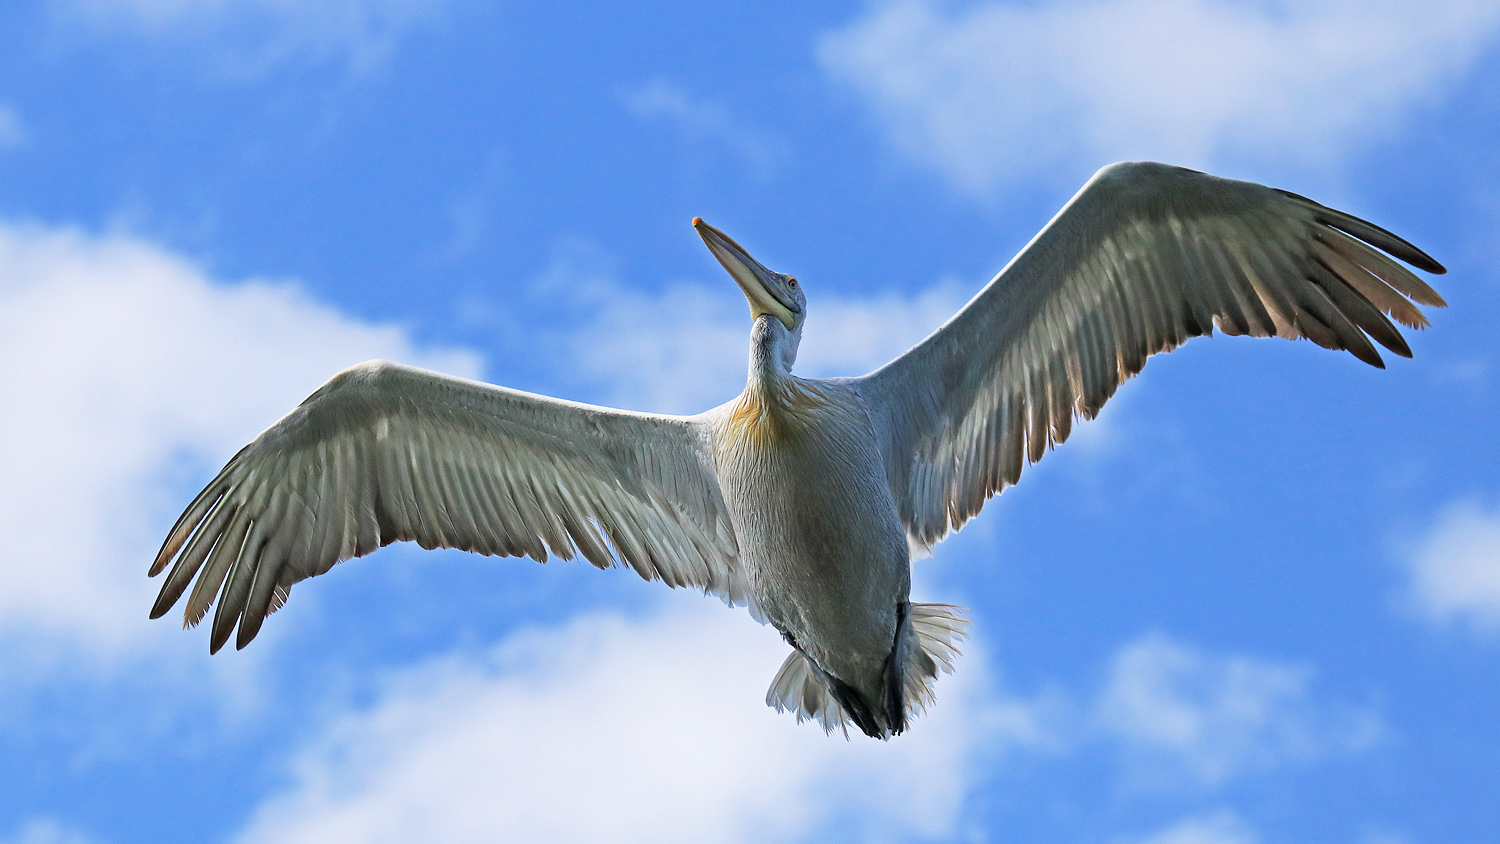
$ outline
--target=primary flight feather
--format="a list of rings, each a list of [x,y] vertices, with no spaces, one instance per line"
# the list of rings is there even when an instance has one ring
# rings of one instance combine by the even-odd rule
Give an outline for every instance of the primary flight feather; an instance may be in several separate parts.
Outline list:
[[[580,554],[598,567],[627,564],[646,579],[702,589],[771,623],[794,649],[772,683],[766,702],[832,729],[853,726],[875,738],[901,733],[913,712],[930,703],[936,675],[949,669],[968,622],[953,606],[910,603],[910,552],[936,544],[1069,434],[1075,416],[1092,417],[1149,356],[1211,332],[1306,339],[1383,368],[1375,343],[1405,358],[1411,353],[1396,325],[1427,327],[1417,304],[1442,308],[1443,298],[1394,258],[1430,273],[1445,272],[1430,256],[1384,229],[1288,192],[1154,163],[1124,163],[1101,170],[1003,271],[943,327],[889,364],[859,378],[805,379],[792,374],[808,303],[796,278],[767,269],[728,236],[695,218],[694,227],[749,300],[752,317],[749,380],[741,396],[692,418],[638,413],[563,401],[384,362],[365,363],[340,373],[236,455],[184,511],[149,570],[154,577],[171,566],[151,615],[155,619],[186,596],[185,621],[195,625],[215,606],[209,645],[216,652],[233,633],[244,648],[297,582],[396,541],[539,560]]]

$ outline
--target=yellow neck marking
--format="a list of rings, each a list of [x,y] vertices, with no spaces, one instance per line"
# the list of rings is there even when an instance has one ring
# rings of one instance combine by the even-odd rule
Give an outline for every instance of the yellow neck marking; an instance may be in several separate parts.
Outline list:
[[[753,380],[735,401],[720,428],[721,437],[728,446],[742,445],[763,448],[794,439],[814,424],[820,414],[826,414],[835,404],[816,384],[793,378],[787,378],[771,384]]]

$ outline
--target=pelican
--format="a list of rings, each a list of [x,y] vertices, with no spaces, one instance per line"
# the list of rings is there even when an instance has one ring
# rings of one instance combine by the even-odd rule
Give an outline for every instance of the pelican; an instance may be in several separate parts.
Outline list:
[[[766,268],[729,236],[695,217],[694,229],[747,297],[751,318],[748,380],[738,398],[693,417],[630,412],[555,399],[381,361],[366,362],[339,373],[233,457],[176,521],[148,572],[155,577],[172,564],[150,615],[158,618],[186,596],[185,624],[197,625],[216,602],[209,647],[216,653],[235,631],[238,649],[249,643],[298,582],[396,541],[538,560],[582,556],[598,568],[629,565],[643,578],[708,592],[774,626],[793,649],[769,688],[767,704],[835,729],[889,739],[931,702],[938,671],[949,671],[969,623],[958,607],[910,602],[910,560],[958,528],[1070,433],[1075,417],[1091,418],[1149,356],[1211,333],[1307,340],[1384,368],[1373,341],[1404,358],[1412,353],[1393,321],[1417,330],[1429,324],[1415,304],[1444,307],[1444,299],[1396,259],[1436,275],[1445,269],[1420,249],[1378,226],[1288,192],[1153,162],[1114,164],[1101,170],[1014,259],[944,326],[890,363],[862,377],[811,379],[792,374],[809,307],[798,279]]]

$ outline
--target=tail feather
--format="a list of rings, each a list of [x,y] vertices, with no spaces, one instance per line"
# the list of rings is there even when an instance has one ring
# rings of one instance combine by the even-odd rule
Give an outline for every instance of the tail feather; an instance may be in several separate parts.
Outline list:
[[[800,650],[792,650],[775,677],[767,694],[766,703],[780,712],[795,712],[798,723],[808,720],[817,721],[827,733],[837,729],[848,735],[846,713],[832,696],[825,678]]]
[[[892,690],[899,688],[902,696],[898,708],[891,712],[882,712],[882,720],[893,723],[882,724],[878,734],[870,732],[877,724],[863,725],[840,702],[831,685],[837,681],[818,668],[799,650],[794,650],[783,663],[768,691],[766,703],[780,712],[794,712],[799,723],[805,720],[817,721],[827,733],[837,729],[848,735],[848,724],[854,723],[866,732],[881,738],[903,731],[906,720],[924,711],[934,700],[934,686],[939,673],[953,673],[955,658],[960,654],[956,643],[967,638],[971,622],[963,614],[963,608],[944,604],[910,604],[904,615],[903,628],[898,635],[892,663],[900,666],[900,675],[888,678]]]
[[[968,638],[971,622],[963,613],[964,608],[945,604],[924,604],[912,603],[907,615],[916,644],[903,655],[903,693],[908,718],[925,711],[935,700],[935,683],[939,673],[953,673],[955,658],[961,654],[956,643]]]

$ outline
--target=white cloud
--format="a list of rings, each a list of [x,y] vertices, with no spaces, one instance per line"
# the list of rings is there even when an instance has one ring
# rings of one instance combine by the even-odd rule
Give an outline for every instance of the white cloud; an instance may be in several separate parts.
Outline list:
[[[8,104],[0,103],[0,151],[21,146],[27,141],[27,132],[23,122],[14,108]]]
[[[1230,811],[1221,811],[1206,816],[1186,819],[1158,832],[1137,840],[1137,844],[1255,844],[1260,838]]]
[[[197,41],[220,69],[236,75],[257,75],[295,56],[316,58],[343,57],[354,71],[368,70],[384,61],[401,37],[414,27],[441,16],[447,0],[55,0],[55,7],[64,23],[83,25],[101,33],[137,35],[171,40],[178,43]]]
[[[451,655],[392,675],[369,707],[340,713],[294,756],[290,786],[261,804],[240,842],[523,841],[679,841],[712,842],[820,840],[833,831],[850,840],[897,840],[949,836],[968,826],[967,801],[1007,759],[1021,753],[1067,759],[1090,747],[1117,748],[1136,761],[1165,759],[1211,788],[1252,770],[1307,762],[1324,753],[1353,751],[1368,743],[1373,716],[1335,712],[1311,699],[1307,670],[1245,657],[1208,655],[1156,635],[1121,647],[1102,690],[1073,696],[1055,691],[1024,700],[997,688],[987,673],[982,647],[964,657],[956,674],[941,680],[938,703],[909,733],[887,743],[831,736],[763,706],[764,689],[787,649],[770,630],[697,596],[666,595],[662,610],[641,619],[586,614],[561,627],[520,632],[484,653]],[[1228,811],[1188,819],[1135,841],[1145,844],[1252,844],[1258,838]]]
[[[733,114],[722,104],[694,96],[680,86],[662,79],[654,79],[625,94],[624,103],[637,117],[666,119],[680,127],[694,142],[712,142],[732,152],[762,173],[770,169],[787,154],[786,143]]]
[[[98,652],[119,652],[151,632],[166,633],[175,625],[145,619],[157,584],[143,575],[158,543],[195,482],[341,368],[379,356],[472,375],[479,367],[473,355],[420,350],[398,328],[357,322],[307,298],[292,285],[256,281],[224,285],[192,264],[154,245],[126,236],[94,236],[74,231],[0,224],[0,396],[0,478],[0,531],[9,538],[0,556],[0,635],[32,639],[40,635]]]
[[[1471,501],[1455,504],[1442,513],[1426,536],[1405,555],[1410,577],[1406,601],[1420,616],[1435,624],[1460,624],[1480,633],[1492,634],[1500,630],[1500,508],[1488,511]]]
[[[1311,696],[1312,671],[1305,667],[1242,656],[1212,656],[1161,635],[1148,635],[1122,648],[1112,659],[1109,679],[1096,707],[1097,722],[1125,753],[1140,782],[1158,785],[1178,773],[1207,786],[1217,786],[1237,775],[1271,769],[1337,752],[1352,752],[1368,747],[1381,734],[1381,721],[1373,712],[1321,706]]]
[[[1496,35],[1500,6],[1488,0],[1459,0],[1418,4],[1392,0],[1323,0],[1319,2],[1206,0],[1064,0],[1050,3],[944,2],[937,0],[899,0],[875,4],[867,15],[822,39],[820,54],[827,72],[863,97],[900,148],[948,178],[957,188],[982,194],[1005,181],[1059,170],[1072,175],[1118,159],[1152,158],[1198,167],[1239,159],[1319,165],[1355,146],[1399,130],[1401,116],[1441,95],[1441,88],[1464,72]]]
[[[983,666],[968,658],[964,672],[939,683],[940,705],[903,736],[888,743],[831,735],[765,707],[763,695],[787,648],[770,629],[696,596],[672,595],[667,609],[643,621],[586,615],[561,628],[518,633],[486,654],[446,658],[397,675],[370,709],[340,715],[296,761],[292,788],[261,806],[241,842],[557,841],[618,842],[764,842],[800,840],[833,826],[859,840],[906,840],[952,833],[982,758],[1033,740],[1037,730],[1027,706],[986,700],[982,692]]]

